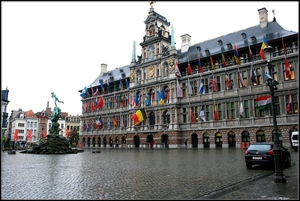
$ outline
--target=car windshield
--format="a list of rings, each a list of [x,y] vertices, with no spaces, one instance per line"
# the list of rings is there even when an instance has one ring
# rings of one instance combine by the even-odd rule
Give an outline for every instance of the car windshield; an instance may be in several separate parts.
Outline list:
[[[264,145],[250,145],[248,149],[249,150],[270,150],[271,149],[271,145],[266,145],[268,144]]]

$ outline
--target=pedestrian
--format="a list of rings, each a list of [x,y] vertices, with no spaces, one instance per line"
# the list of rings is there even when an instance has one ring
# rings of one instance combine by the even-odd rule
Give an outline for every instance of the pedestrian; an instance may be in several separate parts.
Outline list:
[[[187,148],[188,147],[187,140],[185,140],[185,148]]]

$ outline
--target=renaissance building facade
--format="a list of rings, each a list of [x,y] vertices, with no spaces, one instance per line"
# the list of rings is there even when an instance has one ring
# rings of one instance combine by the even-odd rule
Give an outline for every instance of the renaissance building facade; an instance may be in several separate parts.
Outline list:
[[[80,136],[80,141],[85,147],[138,148],[183,148],[186,142],[189,148],[247,148],[252,142],[273,141],[273,114],[276,116],[281,142],[285,145],[290,145],[290,138],[292,131],[298,130],[299,73],[298,48],[298,33],[286,30],[278,24],[275,17],[269,21],[267,8],[258,9],[258,24],[248,28],[230,33],[213,39],[192,44],[192,38],[188,33],[181,36],[181,49],[175,49],[174,30],[167,18],[155,12],[152,5],[145,21],[146,29],[140,45],[142,55],[136,56],[136,45],[133,41],[132,59],[130,64],[107,71],[107,64],[101,64],[101,72],[94,82],[79,91],[82,103],[82,112]],[[274,78],[278,83],[275,93],[275,115],[269,107],[270,90],[266,82],[268,75]],[[270,46],[273,50],[270,72],[263,52],[264,48]]]

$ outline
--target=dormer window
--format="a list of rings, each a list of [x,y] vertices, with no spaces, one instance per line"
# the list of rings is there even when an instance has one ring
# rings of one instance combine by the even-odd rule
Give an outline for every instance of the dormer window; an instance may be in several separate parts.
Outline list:
[[[201,51],[201,47],[199,46],[196,47],[197,51]]]
[[[227,48],[228,50],[232,50],[232,44],[231,43],[227,43]]]
[[[247,37],[248,36],[244,33],[241,34],[243,39],[246,39]]]
[[[207,56],[210,56],[210,52],[209,49],[206,49],[205,52]]]
[[[219,47],[220,46],[224,45],[223,44],[222,40],[218,40]]]
[[[252,35],[251,38],[252,43],[256,43],[257,40],[255,36]]]

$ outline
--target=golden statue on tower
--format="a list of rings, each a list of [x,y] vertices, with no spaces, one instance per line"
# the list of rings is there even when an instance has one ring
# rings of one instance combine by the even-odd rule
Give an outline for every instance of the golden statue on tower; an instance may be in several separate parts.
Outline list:
[[[153,8],[153,5],[157,2],[155,1],[151,1],[150,4],[151,8]]]

